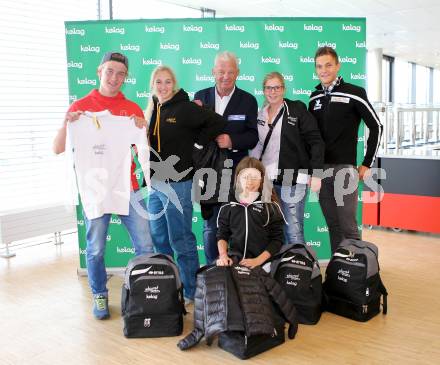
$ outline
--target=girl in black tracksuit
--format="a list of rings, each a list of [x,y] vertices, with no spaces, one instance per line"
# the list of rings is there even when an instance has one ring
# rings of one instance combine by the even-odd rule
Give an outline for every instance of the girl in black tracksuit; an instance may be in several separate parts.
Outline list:
[[[245,157],[237,166],[235,174],[235,193],[230,202],[223,205],[220,209],[217,221],[218,230],[217,234],[219,255],[217,265],[224,266],[233,264],[230,255],[238,256],[241,260],[239,264],[252,268],[261,265],[278,252],[283,243],[283,230],[285,221],[279,205],[275,192],[265,184],[265,170],[263,164],[257,159],[250,157]]]

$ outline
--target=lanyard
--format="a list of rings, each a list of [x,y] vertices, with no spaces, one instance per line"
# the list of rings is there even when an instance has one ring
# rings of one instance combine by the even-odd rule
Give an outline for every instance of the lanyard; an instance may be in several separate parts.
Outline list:
[[[274,129],[278,121],[281,117],[283,114],[285,107],[283,106],[272,123],[272,124],[269,125],[269,132],[268,132],[264,141],[263,147],[259,160],[261,161],[268,144]]]

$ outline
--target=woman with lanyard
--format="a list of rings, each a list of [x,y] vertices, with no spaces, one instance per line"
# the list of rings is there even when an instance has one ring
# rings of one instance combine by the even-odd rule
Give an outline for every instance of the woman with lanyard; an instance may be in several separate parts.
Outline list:
[[[265,102],[258,116],[258,125],[259,141],[256,147],[251,151],[250,155],[262,161],[269,177],[273,181],[275,190],[280,198],[282,210],[288,224],[284,229],[285,243],[305,243],[304,236],[304,211],[308,184],[313,192],[319,191],[321,184],[320,176],[322,172],[324,153],[324,143],[321,137],[315,118],[309,113],[305,104],[300,101],[294,101],[284,98],[285,90],[284,76],[277,72],[271,72],[264,77],[263,84]]]

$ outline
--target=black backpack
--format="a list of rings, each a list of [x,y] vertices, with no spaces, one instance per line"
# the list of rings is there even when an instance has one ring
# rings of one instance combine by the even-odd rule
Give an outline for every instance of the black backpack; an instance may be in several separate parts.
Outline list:
[[[271,262],[271,275],[282,287],[290,299],[294,302],[298,315],[298,322],[304,324],[316,324],[319,320],[321,316],[322,306],[322,277],[319,264],[314,251],[308,245],[298,244],[291,244],[283,246],[279,253],[275,255]]]
[[[379,273],[378,252],[377,246],[371,243],[363,241],[351,239],[345,239],[339,246],[333,255],[327,267],[325,281],[323,285],[324,293],[325,309],[333,313],[359,321],[365,322],[380,312],[380,306],[381,296],[383,296],[383,314],[387,314],[387,291],[383,284]]]
[[[131,338],[144,337],[153,337],[176,336],[181,334],[183,330],[183,314],[186,314],[183,296],[183,288],[177,267],[172,258],[167,255],[153,253],[138,256],[130,260],[125,271],[125,278],[122,288],[121,307],[124,324],[124,335]]]

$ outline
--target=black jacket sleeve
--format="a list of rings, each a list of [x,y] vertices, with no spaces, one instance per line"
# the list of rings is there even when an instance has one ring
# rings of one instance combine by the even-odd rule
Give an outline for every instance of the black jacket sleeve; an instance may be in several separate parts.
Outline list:
[[[296,106],[297,112],[299,116],[299,128],[301,136],[306,145],[307,145],[310,152],[310,165],[312,169],[323,169],[325,148],[325,144],[321,136],[319,128],[317,122],[315,118],[307,109],[305,104],[301,101],[297,101]]]
[[[228,205],[223,205],[220,209],[217,220],[217,240],[223,239],[224,240],[228,242],[231,235],[230,223],[229,214],[230,210]]]
[[[256,268],[253,270],[260,270],[260,279],[263,283],[267,291],[272,299],[276,304],[281,312],[286,321],[290,324],[288,332],[288,338],[293,339],[297,333],[298,325],[298,318],[296,309],[294,304],[288,297],[286,293],[282,288],[279,283],[268,274],[261,268]]]
[[[282,245],[283,245],[284,235],[283,231],[284,227],[284,220],[280,208],[277,204],[273,203],[269,203],[266,207],[267,207],[269,216],[269,221],[267,227],[268,231],[269,243],[265,250],[271,254],[271,258],[278,253]]]
[[[369,101],[365,89],[360,88],[360,100],[356,100],[355,105],[358,112],[361,117],[364,121],[369,130],[369,136],[367,142],[366,154],[365,155],[362,164],[367,167],[371,167],[373,165],[380,143],[383,127],[377,115]]]
[[[197,121],[197,125],[200,129],[200,131],[197,139],[197,143],[203,146],[207,145],[209,141],[213,140],[221,133],[224,128],[226,124],[224,120],[221,116],[210,110],[199,106],[193,102],[189,102],[188,107],[186,112],[190,114],[193,120]]]
[[[202,279],[198,274],[197,279],[197,283],[194,300],[194,327],[193,331],[184,338],[179,341],[177,345],[180,350],[185,350],[195,346],[200,342],[205,333],[205,301],[204,284]]]

